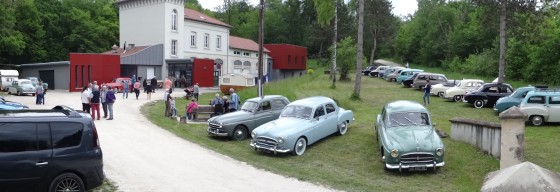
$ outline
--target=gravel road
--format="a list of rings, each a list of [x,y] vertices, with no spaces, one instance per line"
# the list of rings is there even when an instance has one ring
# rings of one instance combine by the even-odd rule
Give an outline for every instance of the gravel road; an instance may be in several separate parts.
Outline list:
[[[138,101],[132,95],[124,101],[119,93],[114,107],[115,115],[112,121],[102,119],[95,122],[100,138],[101,146],[104,153],[104,169],[107,177],[118,184],[119,191],[134,192],[155,191],[153,192],[166,191],[265,191],[269,192],[280,191],[334,191],[328,188],[286,177],[255,168],[245,163],[203,148],[198,145],[182,139],[167,131],[158,127],[150,122],[139,112],[142,105],[149,102],[143,93]],[[74,93],[52,90],[46,94],[46,105],[34,105],[35,97],[29,96],[4,96],[9,100],[23,103],[32,108],[51,108],[59,103],[81,110],[80,93]],[[159,90],[152,96],[152,100],[163,99],[163,92]],[[175,93],[176,97],[185,93]]]

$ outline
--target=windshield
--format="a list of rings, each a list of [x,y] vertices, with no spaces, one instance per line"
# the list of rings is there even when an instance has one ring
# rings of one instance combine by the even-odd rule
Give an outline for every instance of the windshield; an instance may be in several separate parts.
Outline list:
[[[300,106],[287,106],[282,112],[280,116],[281,117],[293,117],[305,119],[310,119],[311,117],[312,112],[312,108],[308,107]]]
[[[252,112],[258,107],[258,103],[253,101],[247,101],[242,105],[241,110],[246,111]]]
[[[21,85],[30,84],[31,84],[31,81],[21,81]]]
[[[389,115],[389,118],[387,123],[389,128],[390,127],[404,126],[413,125],[430,125],[430,122],[427,113],[419,112],[405,112],[401,113],[394,113]]]

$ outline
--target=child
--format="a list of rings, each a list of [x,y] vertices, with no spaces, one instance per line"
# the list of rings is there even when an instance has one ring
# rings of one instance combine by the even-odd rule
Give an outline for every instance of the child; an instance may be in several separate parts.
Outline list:
[[[192,98],[191,100],[191,104],[190,102],[189,105],[188,104],[186,108],[187,118],[188,120],[192,120],[194,119],[193,114],[193,110],[194,112],[195,108],[198,108],[198,105],[195,98]]]
[[[169,114],[173,117],[175,117],[177,114],[177,112],[175,104],[175,100],[174,98],[170,96],[169,100],[170,99],[171,110],[171,114]]]

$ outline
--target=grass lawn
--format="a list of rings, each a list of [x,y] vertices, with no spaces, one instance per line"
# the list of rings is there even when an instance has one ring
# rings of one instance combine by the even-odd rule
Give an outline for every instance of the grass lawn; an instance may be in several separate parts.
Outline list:
[[[94,189],[87,191],[90,192],[113,192],[118,191],[118,186],[116,186],[116,184],[108,179],[105,179],[102,185]]]
[[[337,82],[337,89],[330,89],[331,81],[327,75],[322,75],[322,70],[316,70],[315,74],[267,84],[265,88],[265,94],[282,94],[291,100],[320,95],[327,96],[335,99],[340,106],[354,111],[356,121],[349,126],[348,134],[341,136],[331,136],[307,148],[306,152],[303,156],[273,155],[254,151],[249,145],[249,141],[234,142],[226,139],[209,137],[206,132],[206,125],[180,124],[167,118],[162,118],[165,104],[161,101],[143,106],[142,111],[152,122],[172,132],[181,137],[205,147],[260,168],[299,179],[329,186],[333,188],[350,191],[479,191],[486,173],[499,169],[499,161],[470,145],[447,138],[443,139],[446,149],[446,165],[436,173],[428,172],[415,172],[409,173],[387,172],[383,170],[373,125],[377,115],[386,103],[397,100],[413,100],[421,102],[422,92],[376,78],[362,77],[361,101],[353,101],[349,99],[355,82]],[[528,127],[526,134],[526,155],[527,160],[560,173],[560,151],[554,150],[560,134],[560,128],[548,126],[538,127]],[[432,96],[432,104],[428,107],[433,119],[440,129],[450,133],[450,118],[459,117],[498,122],[497,114],[490,108],[476,109],[470,105],[445,101]],[[238,93],[243,100],[256,96],[256,89],[251,88]],[[177,107],[182,115],[187,101],[179,98]],[[209,101],[214,94],[203,94],[200,101]]]

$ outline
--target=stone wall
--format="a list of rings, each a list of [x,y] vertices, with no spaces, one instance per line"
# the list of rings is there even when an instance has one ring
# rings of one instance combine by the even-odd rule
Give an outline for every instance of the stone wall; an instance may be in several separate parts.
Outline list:
[[[477,147],[482,150],[490,154],[495,158],[500,159],[501,147],[501,125],[497,123],[485,122],[476,120],[460,118],[454,118],[450,120],[451,124],[451,139],[466,142]]]

